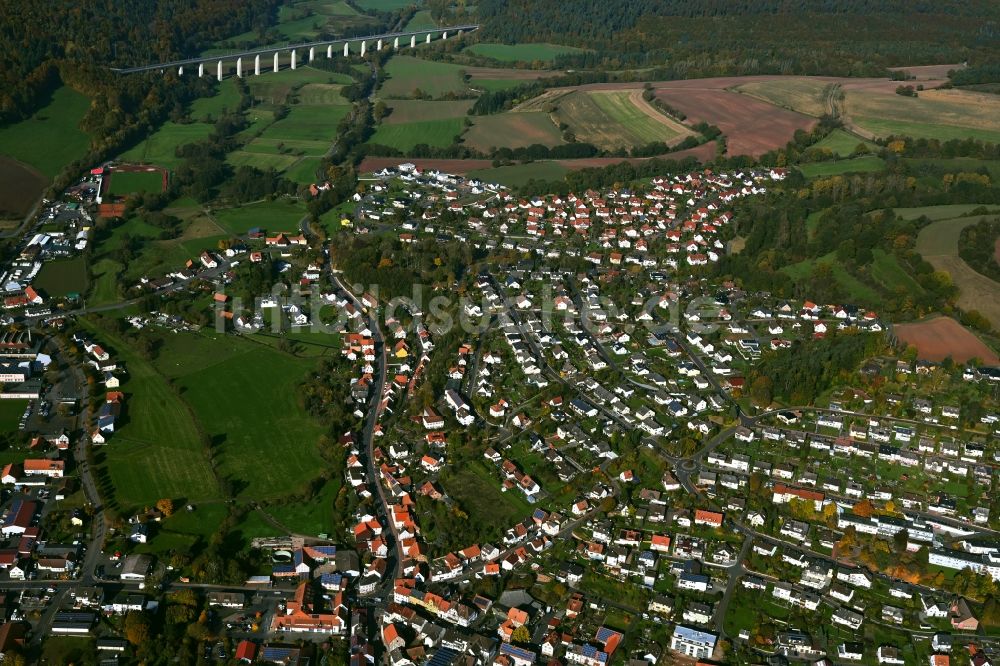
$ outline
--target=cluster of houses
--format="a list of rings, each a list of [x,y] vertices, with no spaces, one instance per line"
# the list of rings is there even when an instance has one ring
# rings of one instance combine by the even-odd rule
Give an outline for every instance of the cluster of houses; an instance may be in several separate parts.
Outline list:
[[[119,389],[125,369],[105,348],[81,333],[74,333],[73,340],[87,357],[87,362],[95,371],[106,390],[104,399],[95,406],[95,422],[89,433],[90,441],[94,444],[105,444],[115,431],[116,423],[121,416],[125,401],[125,395]]]

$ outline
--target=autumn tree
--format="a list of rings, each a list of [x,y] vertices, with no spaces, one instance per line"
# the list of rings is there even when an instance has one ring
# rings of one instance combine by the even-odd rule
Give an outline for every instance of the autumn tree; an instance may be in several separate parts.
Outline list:
[[[531,636],[527,626],[523,625],[517,627],[512,634],[511,640],[515,643],[527,643],[531,641]]]
[[[136,646],[142,645],[149,640],[151,632],[151,627],[149,619],[146,613],[142,611],[131,611],[126,615],[124,626],[126,638],[131,643]]]
[[[156,503],[156,508],[166,517],[170,517],[174,512],[174,507],[173,500],[169,498],[161,498]]]

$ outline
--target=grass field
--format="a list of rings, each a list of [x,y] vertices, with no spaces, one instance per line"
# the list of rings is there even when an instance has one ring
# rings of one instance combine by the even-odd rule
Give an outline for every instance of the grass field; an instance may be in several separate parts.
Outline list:
[[[268,127],[261,135],[261,139],[326,141],[327,147],[335,139],[337,123],[347,114],[349,107],[341,104],[335,105],[307,105],[293,106],[287,116]],[[253,150],[253,141],[246,148]]]
[[[892,134],[940,140],[973,138],[985,141],[1000,142],[1000,100],[997,96],[960,90],[938,90],[921,92],[917,98],[910,98],[897,95],[870,91],[852,90],[846,93],[846,110],[856,125],[879,136],[886,136]]]
[[[902,219],[911,220],[924,216],[933,221],[950,219],[962,216],[980,208],[986,208],[993,211],[1000,210],[1000,205],[989,205],[973,203],[969,204],[951,204],[910,208],[902,207],[894,209],[895,214]]]
[[[195,546],[199,539],[207,541],[220,528],[228,513],[228,506],[222,502],[194,505],[194,511],[189,511],[183,506],[175,506],[175,514],[162,520],[148,543],[137,547],[137,552],[164,553],[172,550],[183,551]]]
[[[836,84],[795,77],[747,83],[735,87],[736,91],[752,96],[780,107],[806,114],[815,117],[819,117],[828,112],[829,106],[827,101]]]
[[[885,163],[880,157],[869,155],[850,159],[804,164],[796,166],[807,178],[822,176],[830,176],[851,173],[864,173],[880,171],[884,169]]]
[[[977,272],[958,256],[958,243],[961,232],[964,228],[979,221],[979,216],[951,219],[940,219],[922,228],[917,238],[916,249],[936,270],[948,273],[952,281],[959,289],[958,306],[966,310],[977,310],[991,321],[994,327],[1000,327],[1000,302],[995,296],[1000,293],[1000,284]]]
[[[111,486],[104,485],[104,474],[99,476],[104,494],[112,491],[122,510],[154,504],[157,499],[166,497],[191,501],[215,499],[220,496],[218,485],[211,473],[196,420],[186,404],[154,366],[132,351],[125,343],[102,331],[99,337],[115,350],[116,358],[127,365],[129,372],[122,389],[127,395],[125,418],[109,443],[102,450],[106,457],[107,480]]]
[[[263,102],[271,104],[283,104],[290,92],[297,86],[304,86],[311,83],[330,84],[345,84],[351,82],[351,78],[343,74],[328,72],[307,66],[301,66],[294,70],[284,68],[277,73],[269,72],[266,76],[252,77],[247,80],[252,95]]]
[[[430,29],[436,27],[436,23],[433,19],[429,10],[423,9],[416,12],[407,24],[404,30],[404,32]]]
[[[894,255],[888,253],[881,249],[872,249],[874,259],[871,265],[871,277],[885,287],[887,291],[894,292],[902,290],[910,294],[921,294],[924,290],[902,267]]]
[[[530,179],[545,180],[561,180],[569,170],[557,162],[551,161],[539,161],[526,164],[508,166],[470,171],[467,175],[470,178],[477,178],[488,183],[498,183],[512,188],[526,184]]]
[[[27,406],[28,400],[5,399],[7,400],[0,400],[0,428],[5,432],[11,432],[16,431],[17,425]]]
[[[305,214],[305,206],[293,199],[277,199],[273,201],[261,202],[240,207],[221,209],[213,212],[213,216],[217,223],[225,229],[236,235],[245,234],[249,229],[260,227],[271,233],[282,231],[297,233],[299,228],[299,222]]]
[[[445,147],[455,143],[455,139],[461,135],[464,123],[458,118],[445,118],[445,119],[406,123],[402,124],[382,124],[369,139],[369,143],[389,146],[405,152],[410,150],[419,143],[437,147]]]
[[[408,100],[391,99],[385,101],[391,112],[383,121],[384,124],[399,124],[465,117],[474,100],[438,101]]]
[[[659,113],[642,98],[641,91],[586,92],[577,91],[558,100],[556,115],[561,121],[566,123],[579,141],[591,143],[603,149],[614,149],[624,147],[641,146],[658,141],[669,143],[691,134],[691,130]]]
[[[870,149],[874,147],[872,143],[864,140],[841,129],[836,129],[821,140],[812,146],[812,148],[819,149],[826,149],[841,157],[846,157],[852,154],[859,144],[864,145]]]
[[[435,97],[448,92],[462,92],[468,89],[461,75],[463,68],[454,64],[423,60],[412,56],[400,55],[391,58],[386,66],[387,79],[379,91],[382,97],[412,97],[417,89]]]
[[[184,400],[189,404],[210,438],[218,460],[220,476],[234,482],[238,496],[257,499],[280,497],[296,490],[319,473],[323,463],[316,445],[323,428],[302,411],[296,400],[297,385],[313,368],[314,361],[295,358],[271,348],[243,340],[222,336],[214,339],[204,336],[174,336],[184,348],[180,353],[184,358],[192,353],[213,358],[209,363],[187,363],[187,372],[178,378]],[[200,351],[191,352],[191,347],[202,347]]]
[[[168,121],[141,143],[126,151],[120,156],[123,161],[150,163],[171,168],[176,167],[181,161],[176,154],[177,147],[184,144],[191,143],[207,138],[211,133],[213,129],[211,125],[197,122],[185,124],[180,124]]]
[[[837,259],[834,252],[814,260],[808,260],[785,266],[780,269],[794,280],[799,281],[807,279],[813,272],[818,263],[825,263],[830,265],[834,278],[848,297],[859,303],[869,304],[879,302],[880,296],[876,290],[869,286],[847,271]]]
[[[26,120],[0,128],[0,152],[33,167],[49,178],[55,177],[65,166],[85,155],[90,145],[90,137],[78,127],[90,105],[90,99],[65,86],[55,90],[49,103]]]
[[[986,160],[964,157],[957,157],[955,158],[904,158],[904,161],[911,165],[915,165],[926,164],[954,171],[976,171],[985,168],[995,182],[1000,180],[1000,161],[994,160]]]
[[[526,147],[535,143],[551,147],[563,143],[558,127],[552,121],[548,114],[541,111],[534,112],[510,112],[484,116],[471,117],[473,124],[464,135],[464,142],[473,148],[486,152],[495,147],[508,147],[513,148]]]
[[[573,47],[543,43],[520,44],[512,45],[493,43],[479,43],[468,47],[464,50],[474,54],[505,62],[528,62],[541,61],[546,62],[551,61],[558,55],[580,52],[584,50]]]
[[[268,512],[283,525],[295,533],[312,535],[325,534],[333,534],[337,531],[334,512],[334,502],[342,484],[336,479],[327,482],[319,493],[309,501],[303,502],[285,502],[269,507]]]
[[[86,261],[82,255],[74,258],[45,262],[42,268],[33,282],[33,286],[41,290],[47,295],[59,297],[74,292],[85,294],[88,288],[88,278]]]
[[[200,97],[191,104],[190,113],[191,117],[199,122],[212,122],[226,111],[234,111],[238,108],[240,101],[240,93],[235,80],[231,78],[218,83],[216,94],[210,97]]]
[[[472,521],[481,520],[495,525],[500,530],[505,529],[530,513],[531,507],[522,494],[516,491],[505,493],[500,490],[499,483],[479,461],[475,461],[441,480],[442,486],[449,497],[456,500]]]
[[[163,191],[163,174],[159,171],[149,171],[135,172],[112,170],[107,192],[113,196],[126,196],[134,193],[159,192]]]

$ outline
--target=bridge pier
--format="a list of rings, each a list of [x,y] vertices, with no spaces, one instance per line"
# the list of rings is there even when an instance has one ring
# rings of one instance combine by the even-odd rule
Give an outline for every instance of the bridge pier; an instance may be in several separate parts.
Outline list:
[[[361,46],[360,53],[361,57],[364,57],[366,52],[366,43],[363,39],[361,42]]]
[[[199,63],[198,70],[198,74],[199,78],[203,77],[204,75],[204,63]]]
[[[333,45],[331,44],[332,45],[328,45],[327,50],[327,56],[325,56],[329,59],[332,58],[332,53]]]
[[[291,60],[290,69],[295,70],[297,66],[297,54],[295,49],[291,50]]]
[[[426,44],[430,44],[431,42],[431,33],[427,33],[425,42]]]
[[[399,47],[399,38],[397,37],[395,39],[394,37],[393,49],[398,51]]]
[[[217,62],[217,80],[221,82],[223,79],[223,64],[222,60]]]
[[[279,53],[275,52],[273,56],[273,72],[278,72],[279,70]]]
[[[178,77],[182,76],[183,74],[183,66],[179,66],[178,69],[177,73]]]
[[[261,73],[261,58],[259,54],[255,56],[254,67],[254,75],[258,77]]]
[[[345,42],[344,44],[343,53],[344,57],[348,57],[349,55],[349,42]]]
[[[309,52],[309,60],[307,61],[311,62],[314,60],[315,56],[315,47],[310,47]]]
[[[446,40],[448,36],[447,30],[442,33],[442,40]]]
[[[410,48],[415,48],[416,44],[416,35],[412,35],[410,41]]]
[[[383,47],[383,42],[382,38],[377,40],[377,45],[376,49],[377,51],[381,51]]]
[[[238,78],[242,78],[242,57],[238,57],[236,63],[236,75]]]

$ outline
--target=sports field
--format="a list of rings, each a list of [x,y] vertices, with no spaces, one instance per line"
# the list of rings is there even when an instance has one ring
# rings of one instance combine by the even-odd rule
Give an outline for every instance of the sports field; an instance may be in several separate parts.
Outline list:
[[[465,133],[464,142],[471,147],[486,152],[495,147],[507,147],[511,148],[526,147],[533,144],[539,144],[551,147],[563,143],[559,130],[548,114],[540,111],[530,112],[508,112],[492,115],[471,117],[473,124]]]
[[[693,134],[691,130],[662,114],[642,98],[642,90],[627,91],[577,91],[558,99],[556,115],[560,121],[566,123],[579,141],[590,143],[602,149],[626,148],[645,145],[654,142],[672,143]]]
[[[388,77],[380,89],[379,94],[384,97],[415,97],[414,93],[418,90],[431,96],[436,97],[448,92],[463,92],[468,88],[461,76],[463,69],[460,65],[425,60],[406,55],[398,55],[391,58],[387,64],[385,70]]]
[[[463,128],[463,121],[458,118],[445,118],[445,119],[406,123],[402,124],[382,124],[369,139],[369,143],[389,146],[405,152],[420,144],[438,147],[445,147],[455,143],[455,139],[461,135]]]
[[[471,53],[504,62],[528,62],[541,61],[545,62],[553,60],[556,56],[564,54],[582,52],[583,49],[573,47],[543,43],[526,43],[513,45],[493,43],[479,43],[469,46],[465,50]]]
[[[64,85],[53,92],[50,102],[25,120],[0,128],[0,154],[7,155],[36,169],[49,178],[56,176],[64,167],[85,155],[90,146],[90,137],[78,127],[89,108],[91,100]]]
[[[136,193],[159,192],[163,191],[163,174],[160,170],[148,171],[127,171],[111,170],[109,183],[106,189],[107,194],[114,196],[125,196]]]
[[[83,256],[78,257],[45,262],[33,282],[33,286],[42,291],[49,296],[59,297],[74,292],[85,294],[88,288],[88,279],[86,262]]]
[[[256,227],[261,228],[272,234],[282,231],[297,234],[299,229],[299,222],[306,213],[305,206],[293,199],[277,199],[238,207],[221,209],[212,212],[213,219],[223,228],[235,235],[241,235]]]

